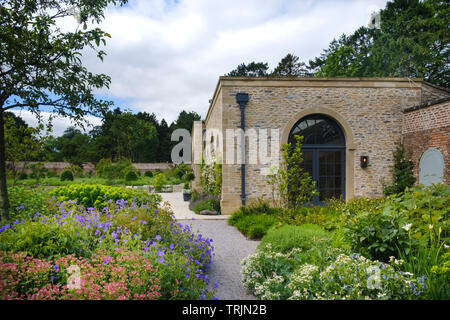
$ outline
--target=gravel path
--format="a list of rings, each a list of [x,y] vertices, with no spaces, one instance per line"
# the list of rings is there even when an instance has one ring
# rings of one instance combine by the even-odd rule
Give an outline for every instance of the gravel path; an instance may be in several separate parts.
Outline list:
[[[226,220],[230,215],[205,216],[196,214],[188,208],[188,202],[183,201],[182,193],[177,192],[171,193],[160,193],[164,202],[168,203],[174,213],[175,219],[183,224],[188,224],[192,226],[193,231],[197,231],[204,236],[213,239],[214,253],[212,266],[208,273],[211,283],[217,282],[216,297],[221,300],[252,300],[257,299],[243,287],[241,281],[241,260],[251,254],[254,253],[259,241],[248,240],[234,227],[228,225]]]
[[[179,220],[183,220],[185,219],[189,220],[194,219],[208,219],[215,220],[219,219],[220,220],[227,219],[230,215],[214,215],[210,216],[204,215],[199,215],[189,209],[189,202],[183,200],[183,196],[181,192],[173,192],[171,193],[157,193],[162,196],[163,203],[168,203],[175,215],[175,219]]]
[[[181,220],[180,223],[192,225],[193,231],[199,231],[202,235],[213,239],[214,253],[212,268],[207,272],[212,284],[214,282],[220,286],[216,290],[216,295],[219,300],[255,300],[256,298],[242,286],[240,273],[241,267],[240,263],[242,259],[251,254],[254,253],[259,241],[247,240],[235,227],[229,226],[225,220]]]

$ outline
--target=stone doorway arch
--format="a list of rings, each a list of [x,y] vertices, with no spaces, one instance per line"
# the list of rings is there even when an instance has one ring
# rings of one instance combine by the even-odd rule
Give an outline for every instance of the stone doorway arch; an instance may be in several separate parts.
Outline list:
[[[354,136],[352,131],[346,120],[337,112],[331,109],[323,107],[314,107],[299,111],[283,129],[280,142],[284,144],[288,143],[290,133],[292,129],[298,122],[298,121],[307,116],[315,114],[322,114],[334,120],[338,124],[344,135],[345,139],[345,190],[344,194],[346,200],[350,199],[354,197],[354,169],[355,165],[354,162],[356,146],[354,140]]]

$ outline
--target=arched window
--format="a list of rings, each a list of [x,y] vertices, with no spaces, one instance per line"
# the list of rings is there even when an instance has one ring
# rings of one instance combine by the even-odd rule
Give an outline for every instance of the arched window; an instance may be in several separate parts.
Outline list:
[[[325,144],[328,145],[345,146],[345,139],[342,130],[334,120],[327,116],[320,114],[312,114],[303,118],[295,124],[290,133],[288,142],[291,143],[295,142],[294,135],[300,135],[304,136],[303,145],[321,145]]]
[[[290,132],[288,139],[288,143],[294,144],[295,140],[294,136],[299,135],[304,137],[302,148],[304,156],[304,161],[303,166],[305,171],[309,172],[316,184],[319,196],[314,199],[314,202],[319,203],[331,198],[345,198],[345,137],[341,128],[334,119],[322,114],[311,114],[299,120],[293,127]]]

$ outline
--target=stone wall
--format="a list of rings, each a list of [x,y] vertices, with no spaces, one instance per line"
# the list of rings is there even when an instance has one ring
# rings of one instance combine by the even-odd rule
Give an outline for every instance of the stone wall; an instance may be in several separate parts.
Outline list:
[[[161,170],[165,170],[169,169],[172,164],[170,163],[133,163],[133,166],[139,171],[142,176],[145,172],[149,170],[153,172],[157,169]],[[59,174],[67,167],[70,166],[70,163],[64,162],[47,162],[43,164],[49,171],[53,171]],[[88,173],[96,174],[95,165],[91,163],[83,163],[83,174],[87,175]],[[23,163],[18,163],[17,165],[18,169],[23,167]],[[25,169],[25,173],[31,173],[31,169]],[[26,165],[35,164],[37,162],[27,162]],[[8,161],[7,166],[8,168]]]
[[[403,141],[406,153],[410,156],[414,164],[414,172],[417,179],[420,159],[423,153],[430,148],[436,148],[441,152],[444,158],[445,169],[444,170],[444,183],[449,185],[450,179],[450,102],[447,98],[447,101],[432,105],[423,105],[405,111],[403,121]]]
[[[308,114],[323,113],[332,117],[342,126],[346,136],[346,198],[366,196],[373,197],[382,195],[382,181],[391,179],[392,153],[395,143],[402,137],[402,122],[403,110],[417,105],[428,98],[424,97],[421,79],[368,79],[352,78],[348,79],[294,78],[242,78],[220,77],[205,123],[206,128],[238,129],[240,125],[240,110],[235,98],[238,92],[247,92],[250,97],[245,109],[246,129],[278,129],[282,144],[286,143],[288,133],[297,120]],[[231,213],[240,206],[241,180],[241,171],[240,164],[226,162],[230,152],[234,152],[236,161],[240,148],[237,143],[233,150],[227,150],[226,132],[223,132],[223,161],[222,213]],[[266,182],[264,171],[267,165],[257,164],[249,164],[249,155],[254,157],[258,146],[246,144],[246,194],[249,201],[262,197],[267,199],[271,198],[272,190]],[[361,155],[369,155],[369,166],[364,169],[360,168],[359,159]]]

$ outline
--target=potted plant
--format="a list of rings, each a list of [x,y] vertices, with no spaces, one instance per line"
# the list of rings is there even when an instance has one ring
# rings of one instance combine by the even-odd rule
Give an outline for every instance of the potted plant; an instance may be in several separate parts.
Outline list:
[[[183,200],[185,201],[189,201],[191,198],[191,193],[190,184],[189,182],[185,182],[184,184],[182,194],[183,192]]]

